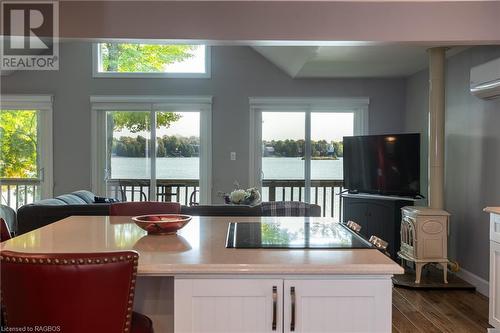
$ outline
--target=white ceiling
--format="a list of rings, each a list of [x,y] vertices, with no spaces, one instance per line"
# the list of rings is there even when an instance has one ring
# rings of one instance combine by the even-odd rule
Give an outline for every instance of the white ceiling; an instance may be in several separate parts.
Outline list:
[[[404,77],[415,73],[427,67],[428,63],[426,51],[429,47],[419,46],[391,45],[348,45],[344,46],[254,46],[254,49],[293,78],[308,78],[385,77]],[[447,52],[447,56],[460,52],[462,48],[452,48]]]

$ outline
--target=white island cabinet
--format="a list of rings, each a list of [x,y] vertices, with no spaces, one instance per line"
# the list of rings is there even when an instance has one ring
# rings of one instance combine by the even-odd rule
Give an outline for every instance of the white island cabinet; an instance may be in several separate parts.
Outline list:
[[[263,332],[282,332],[282,308],[283,281],[278,279],[189,279],[175,278],[174,309],[175,318],[174,320],[175,332]]]
[[[500,207],[489,207],[484,210],[490,214],[490,258],[489,293],[489,323],[498,330],[492,331],[497,333],[500,329]]]
[[[242,278],[229,279],[211,278],[175,278],[175,333],[222,332],[295,332],[299,333],[372,332],[391,332],[391,280],[387,278],[360,277],[315,277],[311,276],[288,279]]]

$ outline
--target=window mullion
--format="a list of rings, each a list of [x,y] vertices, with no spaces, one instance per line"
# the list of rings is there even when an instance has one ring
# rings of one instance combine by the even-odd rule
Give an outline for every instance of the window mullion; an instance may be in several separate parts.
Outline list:
[[[42,119],[41,115],[40,110],[36,110],[37,135],[36,140],[36,160],[37,176],[36,178],[42,182],[44,181],[44,172],[45,172],[41,157],[42,153],[41,151],[42,147],[40,143],[43,139],[42,138],[42,133],[41,129]]]
[[[305,113],[305,153],[304,151],[305,167],[304,169],[305,173],[305,202],[310,203],[311,199],[311,108],[309,107]]]
[[[149,201],[156,201],[156,194],[157,190],[156,183],[156,145],[157,147],[156,140],[156,113],[153,109],[153,106],[151,106],[150,117],[150,164],[151,168],[150,173],[150,182]]]

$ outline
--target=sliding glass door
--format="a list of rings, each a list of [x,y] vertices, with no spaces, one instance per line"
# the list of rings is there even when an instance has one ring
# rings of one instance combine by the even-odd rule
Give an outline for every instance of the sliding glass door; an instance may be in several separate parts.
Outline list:
[[[157,191],[156,195],[159,201],[176,201],[186,203],[199,202],[200,160],[200,127],[201,119],[199,111],[184,112],[157,112],[157,117],[162,119],[171,118],[171,122],[163,124],[156,129],[156,160],[155,162]]]
[[[262,98],[251,101],[252,132],[253,155],[251,159],[251,182],[262,189],[263,200],[276,201],[301,201],[321,205],[322,215],[339,218],[340,210],[339,194],[343,184],[343,137],[362,134],[367,130],[366,126],[367,100],[321,99],[277,99]]]
[[[210,133],[209,126],[210,116],[210,104],[172,103],[165,103],[163,99],[158,103],[103,103],[99,97],[93,104],[95,131],[95,148],[94,187],[96,191],[110,197],[125,201],[154,201],[177,202],[186,205],[210,201]],[[100,174],[101,166],[104,171]]]
[[[349,111],[341,112],[332,112],[325,110],[323,111],[312,111],[310,130],[311,135],[310,166],[310,174],[311,180],[309,189],[310,193],[310,202],[317,204],[321,206],[323,216],[340,217],[340,199],[339,194],[343,185],[343,136],[354,136],[354,113]]]
[[[301,111],[295,112],[286,111],[280,112],[262,111],[262,163],[261,167],[262,173],[262,191],[263,197],[270,201],[306,201],[305,182],[305,132],[304,127],[305,113]]]
[[[150,111],[106,111],[106,172],[105,176],[106,188],[106,196],[115,198],[124,201],[146,201],[154,199],[154,193],[152,193],[151,180],[152,172],[151,168],[152,162],[152,150],[154,149],[151,139],[151,118],[152,116]]]

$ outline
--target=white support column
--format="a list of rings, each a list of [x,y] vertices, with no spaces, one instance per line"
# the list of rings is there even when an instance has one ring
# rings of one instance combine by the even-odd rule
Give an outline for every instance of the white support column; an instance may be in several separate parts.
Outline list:
[[[445,56],[446,48],[442,47],[428,49],[429,57],[429,205],[431,208],[444,209],[444,158],[445,112]]]

